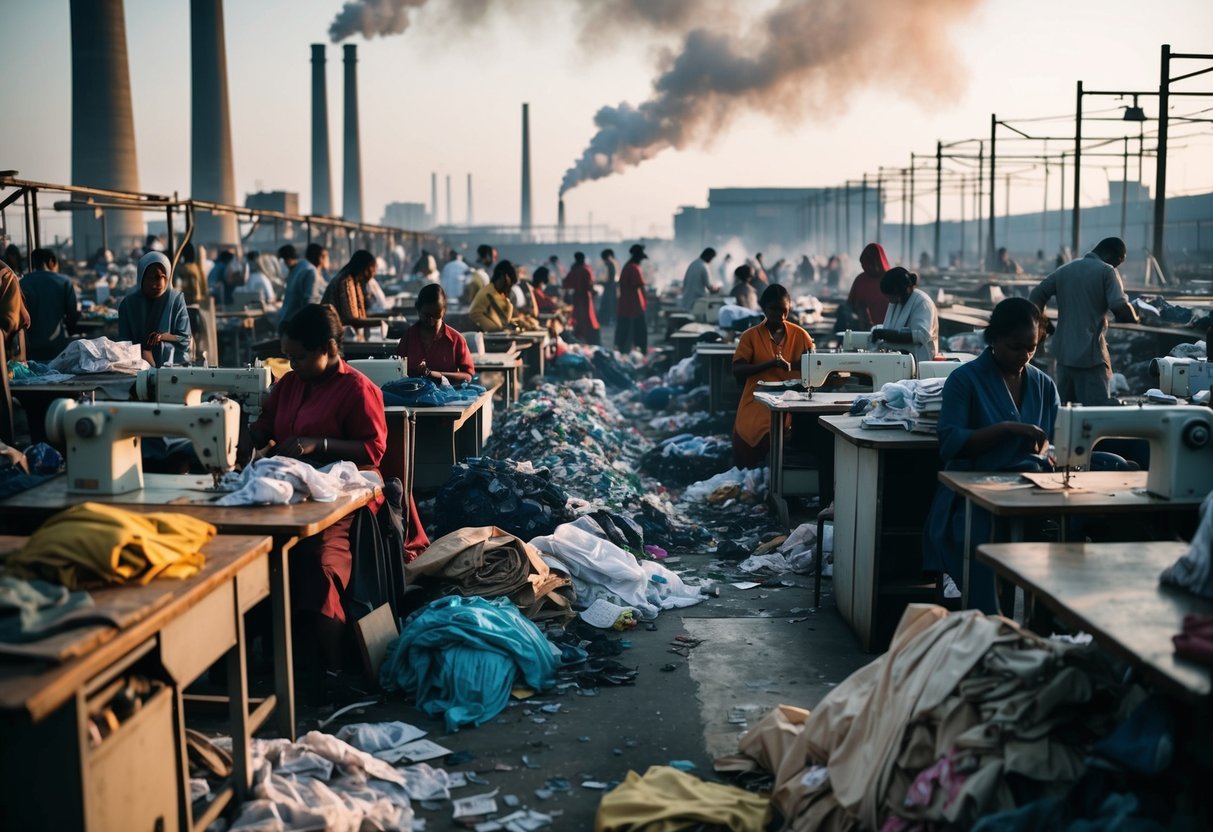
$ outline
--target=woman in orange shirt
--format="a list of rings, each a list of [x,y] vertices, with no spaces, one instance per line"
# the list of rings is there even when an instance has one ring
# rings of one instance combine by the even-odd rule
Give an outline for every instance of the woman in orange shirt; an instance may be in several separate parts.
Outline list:
[[[742,333],[734,354],[733,371],[735,378],[744,386],[735,421],[733,436],[734,461],[742,469],[765,465],[770,443],[770,411],[753,397],[759,381],[786,381],[800,377],[799,361],[802,354],[815,348],[811,336],[797,324],[786,321],[792,305],[786,288],[779,284],[771,284],[762,293],[759,303],[766,320]]]

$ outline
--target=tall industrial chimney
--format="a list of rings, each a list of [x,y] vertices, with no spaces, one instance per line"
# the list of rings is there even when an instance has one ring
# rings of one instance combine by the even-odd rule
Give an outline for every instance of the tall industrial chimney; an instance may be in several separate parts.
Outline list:
[[[470,228],[473,224],[473,201],[472,178],[472,173],[467,173],[467,214],[466,225]]]
[[[520,224],[523,230],[529,230],[532,226],[531,173],[530,160],[529,123],[529,103],[522,103],[522,169],[521,192],[521,220]]]
[[[557,239],[560,243],[564,241],[566,221],[565,202],[561,196],[558,203],[557,235]]]
[[[235,205],[234,165],[231,140],[223,8],[223,0],[190,0],[192,101],[191,118],[191,196],[198,200]],[[198,213],[193,242],[208,245],[233,245],[239,242],[236,219],[233,215],[213,215]]]
[[[452,202],[451,175],[447,173],[445,182],[446,186],[446,226],[453,226],[453,209]]]
[[[76,185],[136,191],[139,185],[128,68],[123,0],[72,0],[70,8],[72,61],[72,183]],[[80,258],[90,256],[104,244],[117,251],[130,250],[136,241],[141,242],[145,229],[141,216],[134,211],[116,210],[107,213],[107,235],[103,244],[101,221],[89,212],[77,211],[72,214],[74,255]]]
[[[344,51],[345,88],[344,93],[344,128],[343,151],[344,156],[343,179],[343,216],[347,221],[362,222],[362,199],[357,81],[356,67],[357,59],[355,44],[345,44]]]
[[[312,80],[312,190],[311,213],[317,215],[329,215],[333,214],[329,138],[326,73],[326,44],[311,44]]]
[[[436,172],[432,172],[431,177],[431,226],[435,227],[439,225],[439,214],[438,195],[437,176]]]

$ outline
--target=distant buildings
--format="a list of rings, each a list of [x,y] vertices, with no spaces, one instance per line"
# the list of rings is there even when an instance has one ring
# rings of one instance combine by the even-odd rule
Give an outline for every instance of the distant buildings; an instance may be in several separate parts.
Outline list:
[[[434,225],[434,219],[424,203],[408,202],[393,202],[385,205],[381,225],[415,231],[431,229]]]

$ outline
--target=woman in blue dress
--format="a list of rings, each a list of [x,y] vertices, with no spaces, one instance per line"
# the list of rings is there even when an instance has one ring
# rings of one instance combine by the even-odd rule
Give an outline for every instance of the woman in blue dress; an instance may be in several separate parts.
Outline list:
[[[187,363],[191,333],[184,296],[181,292],[171,288],[168,277],[171,266],[165,254],[153,251],[143,255],[138,264],[139,289],[128,294],[119,305],[118,324],[118,340],[140,345],[142,357],[155,367]]]
[[[955,370],[946,381],[938,427],[940,451],[945,470],[1002,472],[1049,470],[1045,456],[1059,407],[1059,396],[1053,379],[1029,363],[1043,336],[1040,310],[1027,299],[1011,298],[996,305],[984,334],[987,348],[979,357]],[[945,486],[939,485],[924,534],[924,569],[947,573],[959,580],[963,573],[964,499]],[[993,572],[975,561],[970,563],[970,606],[988,613],[998,612]],[[972,546],[990,541],[992,518],[986,511],[973,507],[971,535]]]

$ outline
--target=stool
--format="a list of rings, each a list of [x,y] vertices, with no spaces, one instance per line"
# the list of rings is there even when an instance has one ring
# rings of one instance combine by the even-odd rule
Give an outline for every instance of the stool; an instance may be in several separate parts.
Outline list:
[[[824,554],[823,550],[824,528],[826,521],[832,522],[834,518],[834,508],[832,502],[829,507],[819,512],[817,516],[816,559],[816,568],[814,580],[814,610],[820,607],[822,573],[824,566]]]

